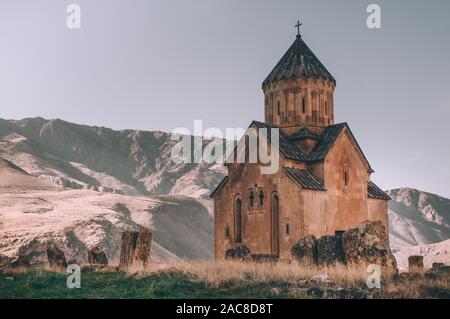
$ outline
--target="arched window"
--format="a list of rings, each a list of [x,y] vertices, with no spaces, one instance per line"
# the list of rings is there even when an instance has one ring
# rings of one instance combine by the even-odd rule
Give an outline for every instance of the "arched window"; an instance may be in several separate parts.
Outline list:
[[[236,244],[241,243],[242,243],[242,204],[241,200],[239,196],[235,197],[234,210],[235,214],[234,219],[235,228],[234,226],[235,231],[234,234],[235,242]]]
[[[344,185],[347,187],[349,184],[349,173],[347,168],[345,168],[344,171]]]
[[[306,113],[306,100],[304,96],[302,99],[302,113]]]
[[[274,256],[278,256],[279,254],[279,221],[280,209],[279,198],[277,193],[272,194],[271,207],[270,225],[271,241],[271,252]]]
[[[280,102],[278,99],[277,104],[277,113],[279,117],[281,113],[281,109]]]
[[[285,109],[285,119],[287,122],[288,118],[289,104],[289,94],[287,91],[285,95],[286,96],[285,101],[286,102]]]
[[[297,95],[299,94],[295,93],[294,94],[294,117],[295,121],[298,121],[298,99]]]

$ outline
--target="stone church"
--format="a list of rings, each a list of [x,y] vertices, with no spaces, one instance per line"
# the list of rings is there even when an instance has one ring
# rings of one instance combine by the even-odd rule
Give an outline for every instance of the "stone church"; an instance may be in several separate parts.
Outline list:
[[[387,203],[390,198],[370,180],[373,170],[347,123],[334,124],[334,105],[333,94],[337,82],[298,34],[292,45],[263,82],[265,123],[255,121],[249,126],[257,130],[263,128],[279,128],[279,169],[275,174],[265,175],[260,173],[260,163],[226,163],[228,174],[211,194],[214,201],[215,258],[224,259],[226,250],[242,244],[250,248],[252,254],[269,256],[282,259],[291,259],[291,249],[299,239],[307,235],[324,236],[342,232],[366,220],[380,220],[387,229],[388,219]]]

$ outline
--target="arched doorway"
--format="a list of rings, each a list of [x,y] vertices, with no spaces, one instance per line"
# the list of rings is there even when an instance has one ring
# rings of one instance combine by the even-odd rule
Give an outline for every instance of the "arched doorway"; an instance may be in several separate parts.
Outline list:
[[[280,209],[279,198],[278,194],[274,193],[272,196],[271,207],[270,225],[271,243],[271,254],[277,256],[279,256],[279,217]]]
[[[236,197],[235,200],[235,218],[235,223],[234,227],[235,231],[234,236],[236,245],[237,244],[242,243],[242,203],[240,197]]]

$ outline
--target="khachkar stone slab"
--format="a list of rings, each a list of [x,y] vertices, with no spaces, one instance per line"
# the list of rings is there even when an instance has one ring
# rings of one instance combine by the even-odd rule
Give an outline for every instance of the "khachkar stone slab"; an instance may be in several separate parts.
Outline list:
[[[298,264],[307,265],[313,265],[317,264],[317,240],[315,236],[309,235],[299,240],[293,247],[291,252],[294,259],[300,263]]]
[[[413,255],[408,257],[409,271],[410,272],[412,273],[417,272],[421,272],[425,269],[424,268],[423,256],[417,256]]]
[[[355,227],[345,232],[342,237],[342,244],[346,260],[348,264],[366,265],[373,264],[379,265],[384,269],[383,273],[389,275],[394,275],[398,273],[397,263],[390,249],[388,234],[383,224],[379,221],[366,221]]]
[[[341,241],[342,240],[341,236],[337,235],[335,236],[324,236],[320,237],[317,241],[317,261],[319,265],[332,265],[338,263],[344,263],[345,259]]]
[[[122,243],[121,248],[119,268],[121,271],[138,270],[144,270],[150,265],[151,261],[151,255],[152,233],[147,229],[143,227],[140,227],[139,231],[126,231],[122,233]]]

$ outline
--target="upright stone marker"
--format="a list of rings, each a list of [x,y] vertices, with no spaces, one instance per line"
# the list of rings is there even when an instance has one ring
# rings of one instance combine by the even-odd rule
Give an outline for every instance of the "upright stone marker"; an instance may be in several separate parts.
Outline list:
[[[126,231],[122,233],[122,243],[121,248],[119,268],[121,271],[136,270],[142,270],[146,269],[149,265],[151,260],[151,252],[152,236],[151,232],[147,229],[143,227],[140,227],[139,231]]]
[[[424,268],[423,257],[424,256],[409,256],[408,259],[409,268],[409,272],[413,273],[418,272],[422,272]]]

